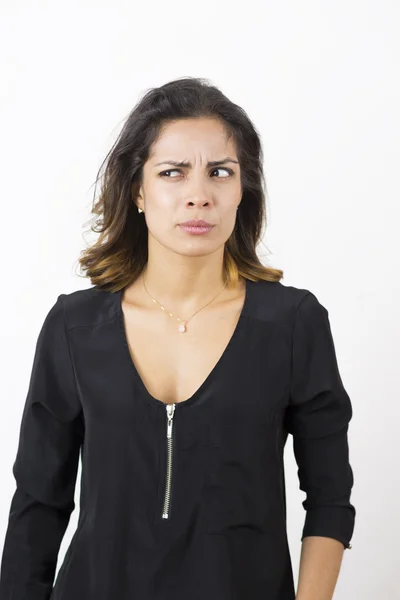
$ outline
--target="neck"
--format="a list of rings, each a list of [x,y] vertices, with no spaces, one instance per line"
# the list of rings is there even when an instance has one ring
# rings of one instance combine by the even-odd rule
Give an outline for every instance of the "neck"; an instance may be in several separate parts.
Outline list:
[[[149,260],[140,278],[140,283],[143,287],[143,278],[147,291],[143,288],[144,293],[151,302],[149,294],[166,307],[166,310],[179,311],[183,314],[188,314],[210,300],[220,292],[225,282],[223,274],[223,264],[222,260],[199,263],[193,258],[179,264],[171,265],[163,261],[154,262]],[[223,298],[228,286],[228,284],[216,298],[216,302]]]

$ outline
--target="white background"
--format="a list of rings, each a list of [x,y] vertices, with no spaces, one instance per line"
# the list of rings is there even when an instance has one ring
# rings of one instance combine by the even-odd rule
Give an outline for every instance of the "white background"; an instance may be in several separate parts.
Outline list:
[[[268,227],[260,255],[265,263],[284,270],[284,284],[310,289],[328,309],[342,378],[353,403],[354,416],[350,426],[350,456],[355,478],[352,500],[358,512],[352,550],[345,553],[334,599],[399,600],[400,537],[399,362],[400,253],[399,249],[400,79],[400,4],[394,0],[357,1],[353,0],[225,3],[103,2],[2,1],[0,10],[1,246],[1,309],[0,538],[4,539],[14,482],[12,468],[36,340],[42,321],[58,294],[90,286],[89,280],[78,277],[77,255],[93,238],[87,235],[95,173],[141,92],[183,75],[206,77],[246,110],[262,136],[268,192]],[[289,538],[296,583],[300,551],[300,536],[305,516],[290,436],[286,448]],[[75,511],[59,552],[62,560],[78,519]]]

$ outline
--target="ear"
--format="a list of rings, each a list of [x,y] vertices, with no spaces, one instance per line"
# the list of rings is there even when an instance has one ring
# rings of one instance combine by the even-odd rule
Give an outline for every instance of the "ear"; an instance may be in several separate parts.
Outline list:
[[[137,191],[137,185],[132,185],[131,191],[132,193],[132,198],[135,205],[143,210],[144,210],[144,205],[142,193],[142,187],[139,188],[139,191]]]

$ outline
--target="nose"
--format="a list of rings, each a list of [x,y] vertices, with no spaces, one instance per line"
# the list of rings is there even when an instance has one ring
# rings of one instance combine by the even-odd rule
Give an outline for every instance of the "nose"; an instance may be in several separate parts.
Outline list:
[[[187,206],[194,206],[199,207],[207,206],[211,204],[211,192],[201,175],[197,177],[193,174],[191,178],[191,182],[186,189],[186,202]]]
[[[191,197],[191,198],[186,200],[186,203],[188,207],[194,207],[201,208],[209,206],[210,204],[209,200],[203,198],[197,197],[196,198]]]

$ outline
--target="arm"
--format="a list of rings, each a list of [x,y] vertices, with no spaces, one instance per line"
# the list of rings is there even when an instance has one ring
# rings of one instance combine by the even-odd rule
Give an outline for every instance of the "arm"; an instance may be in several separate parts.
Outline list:
[[[349,463],[348,426],[352,416],[351,402],[341,380],[327,311],[309,291],[298,306],[294,325],[290,400],[285,417],[286,430],[293,435],[293,444],[301,490],[306,491],[306,499],[303,503],[306,515],[302,536],[302,553],[299,577],[298,600],[331,600],[340,566],[343,550],[351,547],[350,542],[353,533],[355,518],[355,509],[349,501],[353,484],[353,473]]]
[[[344,547],[342,543],[332,538],[308,536],[304,538],[302,544],[299,574],[299,579],[296,600],[332,600],[340,569],[344,551]]]
[[[77,396],[64,319],[62,296],[60,295],[46,317],[38,337],[28,391],[23,413],[16,459],[13,468],[13,473],[16,480],[16,490],[12,499],[1,564],[0,581],[0,600],[49,600],[52,588],[59,548],[74,507],[74,494],[80,447],[83,439],[83,423],[81,407]]]

